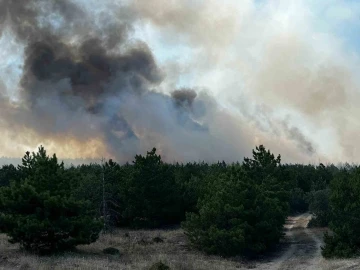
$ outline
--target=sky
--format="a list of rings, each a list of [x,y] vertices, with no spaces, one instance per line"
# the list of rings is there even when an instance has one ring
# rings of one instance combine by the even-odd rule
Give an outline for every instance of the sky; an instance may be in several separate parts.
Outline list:
[[[100,156],[112,157],[124,161],[155,146],[168,161],[215,160],[237,161],[250,154],[255,145],[262,144],[276,154],[281,154],[284,162],[314,163],[321,162],[360,162],[360,143],[357,138],[360,131],[360,83],[358,74],[360,59],[360,2],[352,0],[300,0],[294,1],[272,0],[150,0],[96,1],[75,0],[70,2],[81,8],[90,19],[94,35],[112,36],[117,27],[127,27],[121,45],[110,49],[112,55],[125,51],[130,47],[143,45],[154,60],[158,79],[151,78],[146,84],[147,97],[121,94],[107,95],[102,113],[97,115],[71,111],[64,104],[56,105],[57,94],[49,98],[42,96],[43,104],[40,111],[32,108],[22,94],[29,85],[24,83],[27,55],[26,50],[30,43],[28,39],[19,38],[11,23],[5,21],[0,40],[1,72],[0,76],[4,103],[0,116],[1,135],[0,156],[21,156],[25,150],[35,150],[40,144],[64,158],[92,158]],[[69,17],[72,24],[66,24],[64,12],[59,15],[52,9],[42,20],[42,12],[37,13],[38,32],[47,22],[55,35],[70,44],[76,43],[76,37],[81,37],[85,31],[74,26],[82,23]],[[125,121],[136,138],[119,143],[103,129],[113,128],[100,120],[116,112]],[[189,112],[180,112],[186,124],[178,122],[179,110],[167,101],[174,91],[181,88],[191,89],[197,94]],[[41,124],[43,113],[51,115],[48,125],[36,126],[37,121]],[[195,124],[199,124],[205,131],[199,131]],[[35,87],[45,87],[43,81]],[[60,126],[54,129],[52,120]],[[203,105],[205,113],[196,113],[201,111]],[[110,87],[119,87],[118,83]],[[73,124],[69,125],[70,117]]]

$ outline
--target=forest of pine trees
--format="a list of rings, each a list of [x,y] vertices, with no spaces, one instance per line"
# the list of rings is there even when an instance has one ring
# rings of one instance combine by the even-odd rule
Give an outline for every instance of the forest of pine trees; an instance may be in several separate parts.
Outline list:
[[[96,241],[101,231],[106,232],[118,227],[139,228],[161,228],[167,225],[181,225],[192,246],[207,253],[228,256],[240,255],[253,257],[275,248],[284,235],[283,228],[287,215],[310,211],[314,217],[311,221],[310,226],[330,227],[331,234],[325,234],[324,238],[323,257],[348,257],[356,255],[360,249],[360,168],[356,166],[281,164],[281,157],[275,155],[261,145],[253,150],[252,157],[246,158],[240,163],[227,164],[223,161],[214,164],[200,163],[172,164],[164,163],[154,148],[145,155],[136,155],[132,163],[120,165],[112,160],[99,164],[88,164],[66,167],[58,161],[56,155],[49,156],[41,146],[36,153],[26,153],[20,166],[5,165],[0,168],[0,231],[8,235],[12,243],[19,243],[25,249],[34,251],[40,254],[71,249],[80,244],[89,244]]]

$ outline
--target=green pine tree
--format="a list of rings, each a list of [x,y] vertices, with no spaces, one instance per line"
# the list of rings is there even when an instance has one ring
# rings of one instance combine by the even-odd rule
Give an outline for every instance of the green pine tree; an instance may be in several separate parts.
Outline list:
[[[30,154],[28,151],[22,160],[22,164],[19,168],[23,177],[18,181],[13,181],[9,187],[5,187],[1,189],[0,200],[0,218],[1,230],[9,236],[12,243],[19,243],[23,248],[39,253],[46,253],[68,249],[80,244],[90,244],[96,240],[102,228],[102,223],[94,218],[94,214],[91,208],[89,201],[85,201],[74,197],[72,191],[77,184],[77,180],[72,173],[66,170],[63,163],[59,164],[55,154],[51,157],[47,156],[45,149],[41,146],[36,153]]]
[[[253,153],[253,159],[245,159],[243,166],[236,164],[228,167],[227,171],[219,174],[208,174],[204,182],[208,185],[203,189],[205,193],[200,198],[198,204],[199,213],[188,213],[186,219],[182,225],[190,241],[194,246],[211,254],[217,254],[226,256],[241,255],[252,256],[266,251],[278,243],[283,234],[283,227],[288,211],[288,191],[281,186],[283,181],[278,178],[280,162],[280,157],[276,158],[268,151],[260,145]]]
[[[178,222],[182,215],[180,189],[176,182],[172,167],[162,162],[161,156],[156,154],[156,149],[154,148],[144,156],[136,154],[132,172],[128,177],[124,191],[123,198],[124,207],[123,214],[123,218],[127,221],[129,225],[137,228],[144,227],[155,227]]]
[[[338,173],[330,185],[330,206],[331,207],[329,228],[333,231],[331,235],[326,233],[324,239],[325,245],[322,251],[322,255],[327,258],[332,257],[347,257],[358,256],[360,253],[360,168],[353,169],[345,169]]]

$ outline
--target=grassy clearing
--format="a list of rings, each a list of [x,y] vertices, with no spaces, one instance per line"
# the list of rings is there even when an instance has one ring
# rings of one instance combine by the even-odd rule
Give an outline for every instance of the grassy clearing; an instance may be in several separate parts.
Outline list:
[[[137,231],[119,230],[112,234],[105,235],[101,235],[98,241],[90,245],[82,246],[78,246],[77,251],[49,257],[40,257],[21,251],[18,246],[8,243],[6,235],[0,235],[0,269],[127,269],[131,270],[144,269],[149,269],[152,264],[161,260],[173,269],[185,270],[196,269],[202,270],[243,269],[251,268],[252,264],[244,262],[240,259],[225,259],[215,256],[208,256],[197,251],[188,248],[185,235],[181,229],[171,229],[167,230],[143,230]],[[113,247],[120,250],[120,256],[114,256],[103,254],[102,250],[109,247]]]
[[[217,256],[208,256],[198,251],[189,248],[185,235],[181,229],[155,230],[141,230],[137,231],[127,230],[118,230],[112,234],[101,235],[98,241],[90,245],[78,246],[77,251],[49,257],[39,257],[20,250],[18,245],[9,244],[6,235],[0,235],[0,269],[20,269],[24,270],[37,269],[42,270],[53,269],[57,270],[64,269],[106,269],[137,270],[149,269],[151,265],[161,260],[173,270],[223,270],[244,269],[277,270],[290,269],[289,264],[293,270],[302,269],[309,269],[308,265],[313,265],[313,269],[343,269],[360,269],[360,259],[336,260],[326,260],[320,256],[320,252],[313,251],[309,254],[309,259],[304,265],[304,254],[300,256],[295,254],[300,253],[303,245],[298,245],[301,241],[309,245],[314,245],[314,240],[306,243],[306,239],[295,238],[298,235],[302,235],[299,228],[293,228],[294,235],[285,239],[282,249],[269,256],[255,262],[244,261],[240,258],[225,259]],[[312,228],[307,231],[320,241],[325,229]],[[105,255],[102,250],[110,247],[116,248],[120,251],[120,255]]]

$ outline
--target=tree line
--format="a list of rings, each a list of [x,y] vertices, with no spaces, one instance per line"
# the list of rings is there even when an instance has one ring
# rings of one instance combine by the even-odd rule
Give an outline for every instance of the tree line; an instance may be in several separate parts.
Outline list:
[[[324,165],[281,164],[281,155],[275,156],[261,144],[253,150],[251,158],[246,158],[241,162],[229,164],[222,162],[211,164],[203,162],[165,164],[157,153],[155,148],[143,155],[135,155],[133,162],[120,165],[111,159],[101,164],[96,163],[67,167],[57,159],[56,155],[48,156],[44,148],[40,146],[37,153],[26,152],[19,166],[5,165],[0,168],[0,231],[9,235],[11,243],[20,243],[21,247],[41,254],[70,249],[80,244],[89,244],[96,241],[101,231],[106,232],[118,227],[145,228],[160,228],[167,225],[180,224],[193,247],[208,253],[229,256],[239,255],[248,256],[255,256],[276,248],[284,234],[283,226],[288,215],[310,211],[314,217],[311,221],[311,226],[328,226],[331,232],[324,235],[325,245],[322,252],[325,257],[348,257],[358,254],[360,245],[360,170],[358,166],[345,164],[344,166]]]

